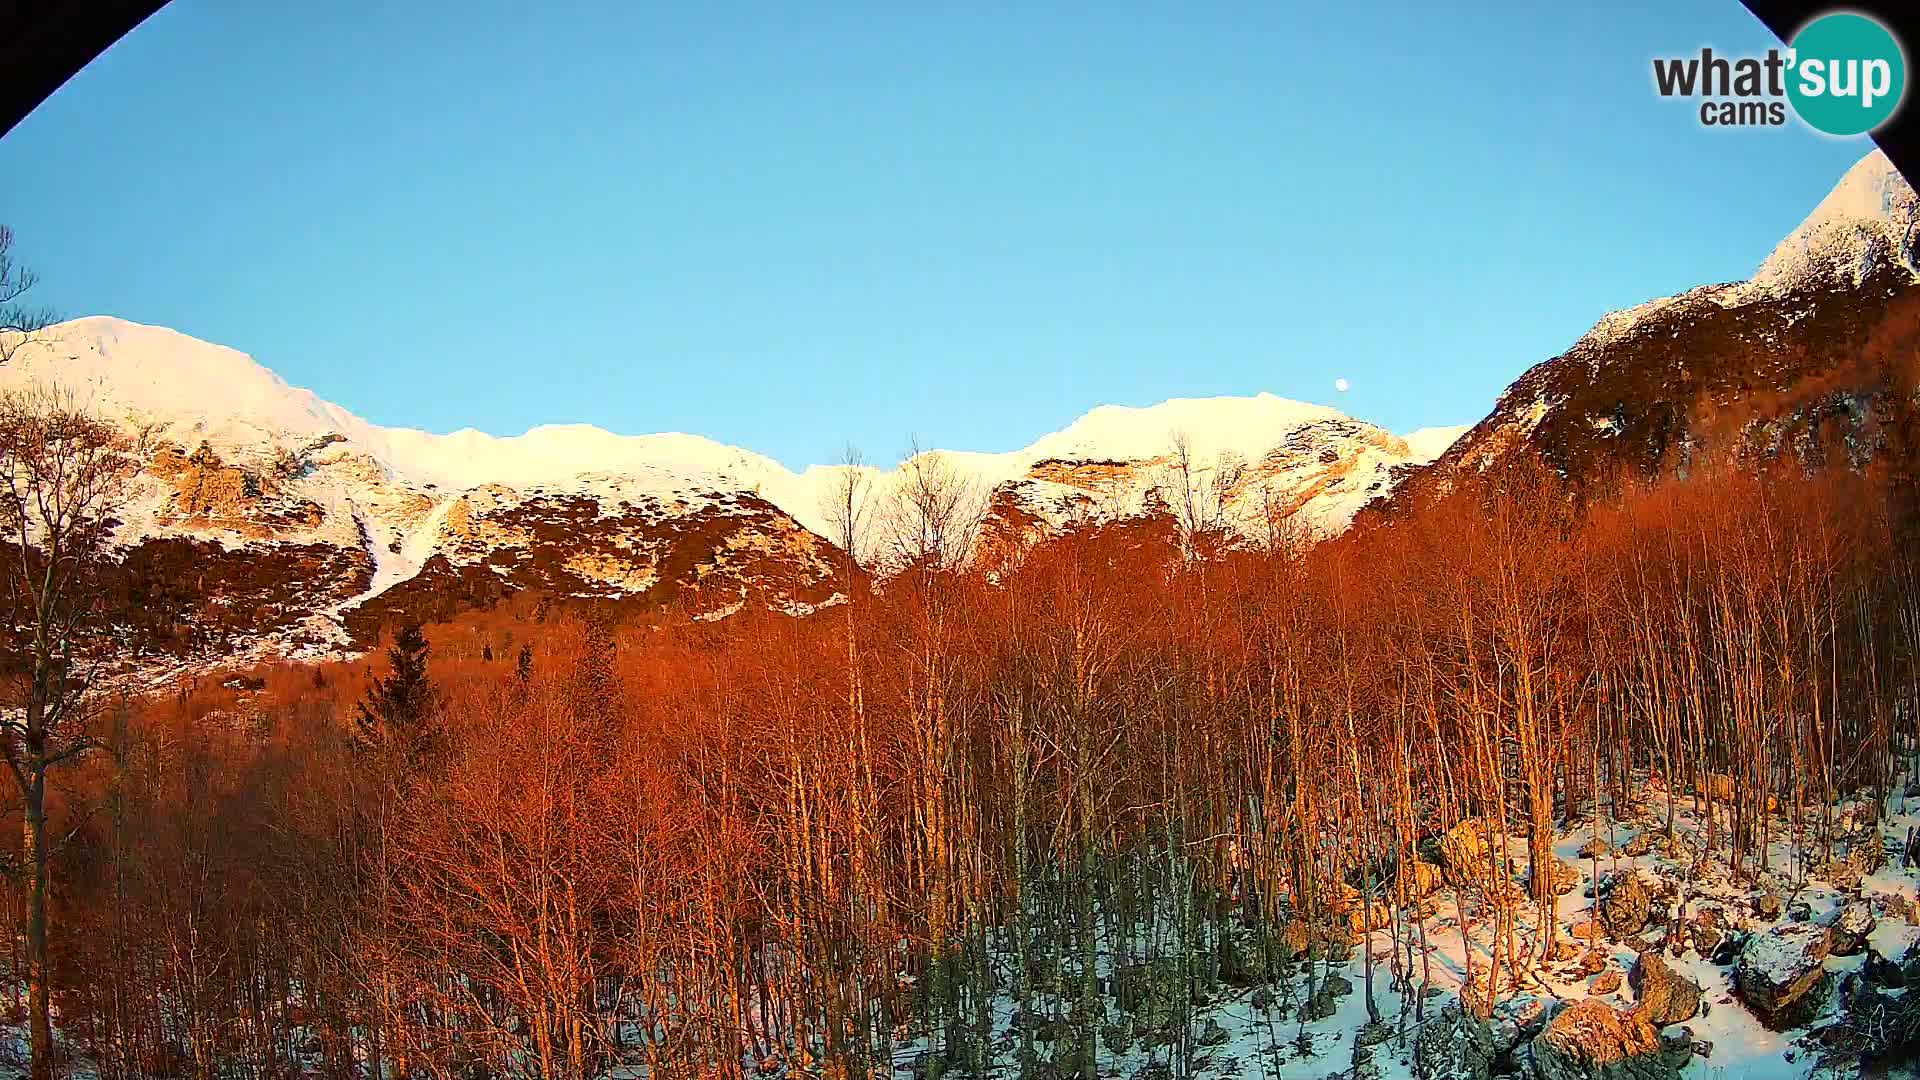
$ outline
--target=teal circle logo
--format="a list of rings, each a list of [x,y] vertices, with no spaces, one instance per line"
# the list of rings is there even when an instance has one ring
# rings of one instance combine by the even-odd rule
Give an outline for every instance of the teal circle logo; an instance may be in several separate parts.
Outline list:
[[[1830,135],[1849,136],[1870,132],[1886,121],[1899,106],[1906,88],[1906,61],[1899,43],[1885,27],[1870,17],[1852,13],[1834,13],[1812,20],[1793,39],[1788,95],[1797,114],[1812,127]]]

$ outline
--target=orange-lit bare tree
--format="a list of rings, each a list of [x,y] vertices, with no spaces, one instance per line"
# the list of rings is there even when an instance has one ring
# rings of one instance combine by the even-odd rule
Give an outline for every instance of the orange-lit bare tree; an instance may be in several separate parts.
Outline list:
[[[111,627],[103,617],[105,591],[94,586],[134,470],[134,459],[118,430],[82,409],[72,394],[57,387],[0,395],[0,525],[7,542],[5,600],[14,635],[6,718],[0,724],[8,770],[20,791],[24,818],[22,860],[27,894],[26,951],[33,1077],[46,1080],[54,1071],[48,956],[49,835],[46,804],[49,772],[102,745],[95,723],[101,702],[93,692],[96,678],[113,654]]]

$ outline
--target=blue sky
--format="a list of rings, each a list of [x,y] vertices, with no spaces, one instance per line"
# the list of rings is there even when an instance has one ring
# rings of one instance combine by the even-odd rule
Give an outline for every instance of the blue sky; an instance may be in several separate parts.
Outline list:
[[[1742,279],[1870,145],[1802,129],[1703,130],[1689,104],[1655,97],[1652,56],[1761,50],[1775,42],[1736,0],[1632,0],[1603,4],[1380,4],[1102,3],[363,3],[296,5],[174,0],[0,140],[0,214],[45,282],[38,297],[70,315],[99,313],[159,324],[248,351],[286,377],[381,423],[514,433],[543,422],[589,422],[627,433],[687,430],[767,452],[793,466],[836,459],[849,441],[889,461],[908,443],[994,451],[1020,446],[1096,405],[1263,391],[1334,405],[1397,430],[1477,420],[1515,375],[1563,349],[1606,311],[1709,281]]]

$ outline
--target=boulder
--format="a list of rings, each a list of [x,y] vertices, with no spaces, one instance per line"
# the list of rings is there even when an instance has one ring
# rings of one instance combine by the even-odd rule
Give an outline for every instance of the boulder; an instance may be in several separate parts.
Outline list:
[[[1753,898],[1753,910],[1756,917],[1769,922],[1777,920],[1784,914],[1785,903],[1778,894],[1770,890],[1761,892]]]
[[[1878,828],[1870,826],[1848,837],[1845,861],[1863,876],[1874,874],[1882,868],[1886,861],[1886,847],[1884,838]]]
[[[1508,1054],[1519,1044],[1537,1036],[1556,1014],[1561,1003],[1558,999],[1538,994],[1520,993],[1500,1001],[1492,1010],[1489,1020],[1496,1050],[1502,1055]]]
[[[1741,950],[1733,975],[1734,986],[1741,999],[1764,1020],[1778,1018],[1816,986],[1824,974],[1823,962],[1831,950],[1831,930],[1813,923],[1793,923],[1778,926],[1764,933],[1753,935]]]
[[[1874,910],[1883,917],[1901,921],[1912,922],[1913,905],[1906,897],[1898,893],[1877,893],[1868,898]]]
[[[1457,1004],[1444,1007],[1440,1014],[1422,1026],[1415,1037],[1413,1051],[1413,1067],[1416,1080],[1490,1080],[1495,1055],[1492,1033],[1485,1021]]]
[[[1836,826],[1844,833],[1850,833],[1877,826],[1881,819],[1881,807],[1877,800],[1863,799],[1843,805],[1836,816]]]
[[[1622,975],[1617,969],[1608,969],[1596,976],[1590,986],[1589,991],[1592,996],[1603,996],[1617,992],[1622,984]]]
[[[1321,982],[1313,995],[1302,1007],[1303,1016],[1310,1021],[1331,1017],[1338,1010],[1338,999],[1353,993],[1353,985],[1349,980],[1337,974],[1330,974]]]
[[[1388,903],[1378,897],[1369,902],[1357,898],[1343,908],[1347,933],[1352,941],[1364,938],[1369,932],[1388,928],[1392,922],[1392,911]]]
[[[1474,817],[1461,821],[1439,838],[1436,851],[1445,882],[1456,887],[1475,887],[1489,884],[1495,868],[1502,870],[1498,877],[1504,878],[1510,871],[1510,859],[1496,852],[1500,837],[1485,818]]]
[[[1636,1004],[1633,1011],[1657,1028],[1691,1019],[1698,1013],[1701,999],[1701,988],[1697,983],[1673,970],[1657,952],[1640,954],[1628,977],[1636,995]]]
[[[1604,930],[1611,936],[1617,939],[1633,936],[1646,927],[1651,910],[1652,896],[1647,884],[1636,874],[1629,871],[1607,876],[1598,886],[1597,919]]]
[[[1868,904],[1864,902],[1849,902],[1820,918],[1819,923],[1831,931],[1831,954],[1839,956],[1855,956],[1866,950],[1868,937],[1875,929],[1877,922]]]
[[[1703,957],[1712,955],[1725,935],[1727,922],[1722,911],[1714,907],[1704,907],[1695,911],[1689,922],[1683,929],[1691,947]]]
[[[1530,1070],[1535,1080],[1672,1080],[1679,1075],[1679,1065],[1665,1052],[1656,1029],[1642,1017],[1621,1012],[1597,999],[1586,999],[1560,1012],[1530,1044]]]
[[[1440,867],[1423,860],[1417,860],[1412,863],[1411,882],[1415,896],[1422,898],[1429,896],[1438,891],[1444,882]]]
[[[1853,891],[1859,889],[1863,873],[1861,868],[1844,858],[1826,860],[1813,872],[1813,876],[1826,880],[1842,891]]]

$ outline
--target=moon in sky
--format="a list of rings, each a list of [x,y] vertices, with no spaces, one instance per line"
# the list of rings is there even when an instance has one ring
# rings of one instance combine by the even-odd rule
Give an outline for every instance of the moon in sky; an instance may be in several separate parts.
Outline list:
[[[1337,392],[1345,393],[1350,389],[1350,382],[1344,377],[1339,377],[1334,382],[1334,387]]]

